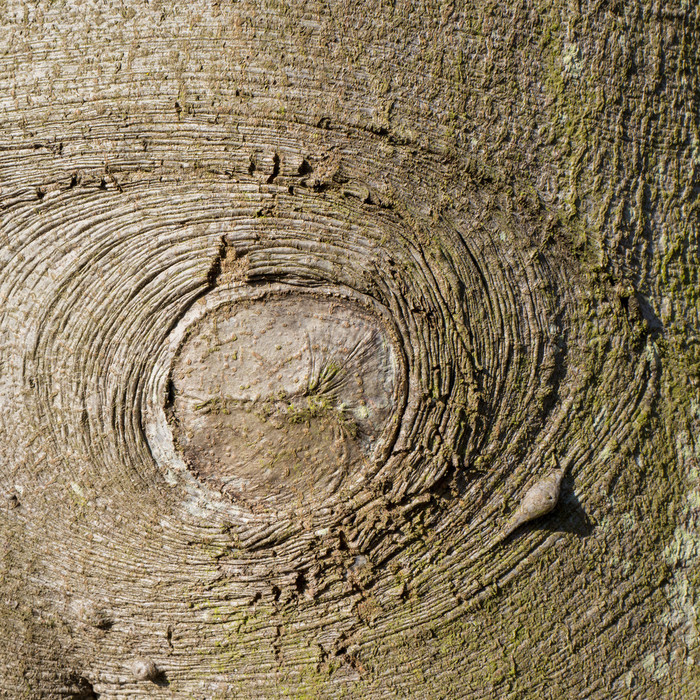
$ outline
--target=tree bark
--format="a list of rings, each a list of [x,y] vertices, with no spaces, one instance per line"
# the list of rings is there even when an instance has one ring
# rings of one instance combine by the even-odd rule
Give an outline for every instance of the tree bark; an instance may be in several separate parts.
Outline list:
[[[263,1],[93,3],[9,2],[0,13],[0,629],[0,693],[9,698],[523,698],[690,698],[700,693],[698,643],[700,346],[698,336],[699,17],[697,3],[607,2]],[[531,501],[558,483],[555,470],[564,470],[556,508]]]

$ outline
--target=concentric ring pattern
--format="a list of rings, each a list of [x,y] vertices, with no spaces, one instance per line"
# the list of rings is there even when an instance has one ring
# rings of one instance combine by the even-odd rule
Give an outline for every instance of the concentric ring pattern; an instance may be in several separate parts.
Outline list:
[[[530,113],[553,114],[544,77],[517,75],[537,108],[501,91],[489,44],[455,50],[467,20],[435,5],[430,41],[424,40],[426,16],[382,4],[384,35],[368,9],[298,3],[242,3],[176,4],[187,22],[154,1],[135,18],[125,5],[103,18],[101,3],[18,13],[11,59],[0,55],[3,118],[0,137],[0,619],[14,665],[0,671],[0,694],[54,697],[338,698],[423,697],[607,697],[599,668],[611,645],[656,649],[656,632],[638,633],[640,600],[664,594],[658,542],[638,536],[633,519],[611,493],[640,494],[645,479],[663,481],[640,446],[659,394],[660,360],[648,324],[603,261],[625,237],[594,239],[579,219],[562,214],[564,195],[543,154],[573,147],[549,139]],[[565,470],[560,506],[552,515],[499,539],[524,494],[557,464]],[[499,17],[503,31],[470,24],[475,41],[488,37],[521,50],[509,16]],[[585,112],[585,129],[628,135],[614,117]],[[65,35],[47,24],[77,21],[82,12],[95,24],[82,38]],[[622,689],[630,672],[621,662],[604,673]],[[483,133],[469,133],[470,109]],[[567,48],[570,71],[583,59]],[[660,488],[652,505],[664,512]]]
[[[403,177],[400,168],[373,158],[376,137],[356,133],[346,136],[310,128],[295,140],[284,139],[275,123],[258,130],[257,168],[250,168],[250,144],[238,145],[242,167],[227,173],[152,174],[150,160],[104,174],[76,170],[48,185],[17,181],[4,198],[2,226],[3,432],[5,437],[3,489],[16,493],[29,522],[42,529],[41,508],[52,515],[48,550],[69,546],[74,556],[43,573],[45,585],[63,590],[67,610],[75,610],[75,595],[108,614],[113,627],[91,640],[111,662],[83,673],[99,689],[132,688],[123,676],[124,661],[139,651],[160,659],[175,689],[200,688],[189,659],[193,647],[206,652],[210,687],[219,692],[255,687],[256,677],[273,668],[301,689],[315,673],[339,690],[347,679],[368,680],[372,655],[462,615],[462,610],[528,567],[524,554],[548,540],[535,532],[495,556],[489,548],[506,521],[505,511],[546,469],[554,450],[583,487],[591,477],[584,457],[597,445],[571,444],[566,436],[589,382],[590,349],[576,345],[572,281],[541,252],[523,253],[516,243],[521,232],[479,219],[479,192],[467,193],[460,210],[473,212],[466,219],[430,200],[430,179],[442,175],[427,157],[425,178]],[[390,365],[391,384],[367,436],[389,431],[382,453],[356,467],[353,478],[326,481],[323,494],[261,509],[226,492],[217,465],[205,455],[198,471],[190,468],[167,418],[193,369],[172,378],[187,334],[223,304],[240,328],[252,328],[240,352],[275,354],[285,342],[295,342],[301,367],[311,349],[270,319],[282,303],[293,304],[292,315],[355,323],[359,334],[381,327],[395,359],[377,346],[351,369],[371,384]],[[641,364],[620,403],[625,409],[597,420],[624,422],[643,401],[651,370]],[[236,461],[244,448],[232,438],[249,395],[240,393],[217,457]],[[320,136],[337,161],[331,178],[314,178],[325,157],[314,148]],[[329,446],[303,484],[310,489],[335,457]],[[158,610],[173,611],[177,621],[164,648]],[[192,381],[224,384],[223,374],[212,375],[197,352],[202,368]],[[331,359],[346,342],[337,330],[322,350]],[[280,343],[266,346],[256,334],[264,324]],[[71,583],[80,571],[91,585],[77,594]],[[325,440],[322,432],[295,435],[296,442]],[[257,440],[281,427],[259,422]],[[276,645],[264,646],[271,625],[279,630]],[[209,127],[208,146],[214,150],[221,132]],[[407,564],[424,560],[408,581]],[[301,415],[303,426],[319,418]]]

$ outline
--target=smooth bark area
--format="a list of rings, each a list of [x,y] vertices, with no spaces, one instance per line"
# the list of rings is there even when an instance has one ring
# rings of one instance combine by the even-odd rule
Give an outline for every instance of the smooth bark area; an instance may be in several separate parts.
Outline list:
[[[7,698],[692,698],[700,693],[697,580],[700,569],[700,374],[698,249],[700,16],[696,2],[437,2],[368,1],[9,2],[0,2],[0,692]],[[549,511],[531,495],[552,491],[556,469],[565,470],[556,509],[520,525],[523,502],[533,514]]]

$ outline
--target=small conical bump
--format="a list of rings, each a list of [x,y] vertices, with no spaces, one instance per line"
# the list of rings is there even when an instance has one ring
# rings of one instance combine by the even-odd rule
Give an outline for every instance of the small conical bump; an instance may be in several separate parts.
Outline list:
[[[9,508],[12,509],[19,507],[20,503],[18,497],[13,493],[5,493],[3,495],[4,505]]]
[[[546,476],[531,487],[526,493],[504,532],[502,538],[507,537],[522,525],[551,512],[557,505],[559,498],[564,470],[560,470]]]
[[[106,629],[110,627],[112,623],[111,618],[107,612],[91,601],[85,600],[79,600],[74,603],[74,608],[77,618],[84,624],[100,629]]]
[[[159,670],[153,661],[147,658],[139,658],[134,660],[131,666],[132,672],[137,681],[155,681],[159,675]]]

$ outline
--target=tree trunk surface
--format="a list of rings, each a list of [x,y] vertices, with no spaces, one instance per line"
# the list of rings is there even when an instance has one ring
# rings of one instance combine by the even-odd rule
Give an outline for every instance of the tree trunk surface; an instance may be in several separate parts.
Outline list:
[[[699,325],[700,16],[696,2],[449,2],[269,0],[87,2],[0,2],[0,695],[10,698],[692,698],[700,693],[698,622],[700,556]]]

